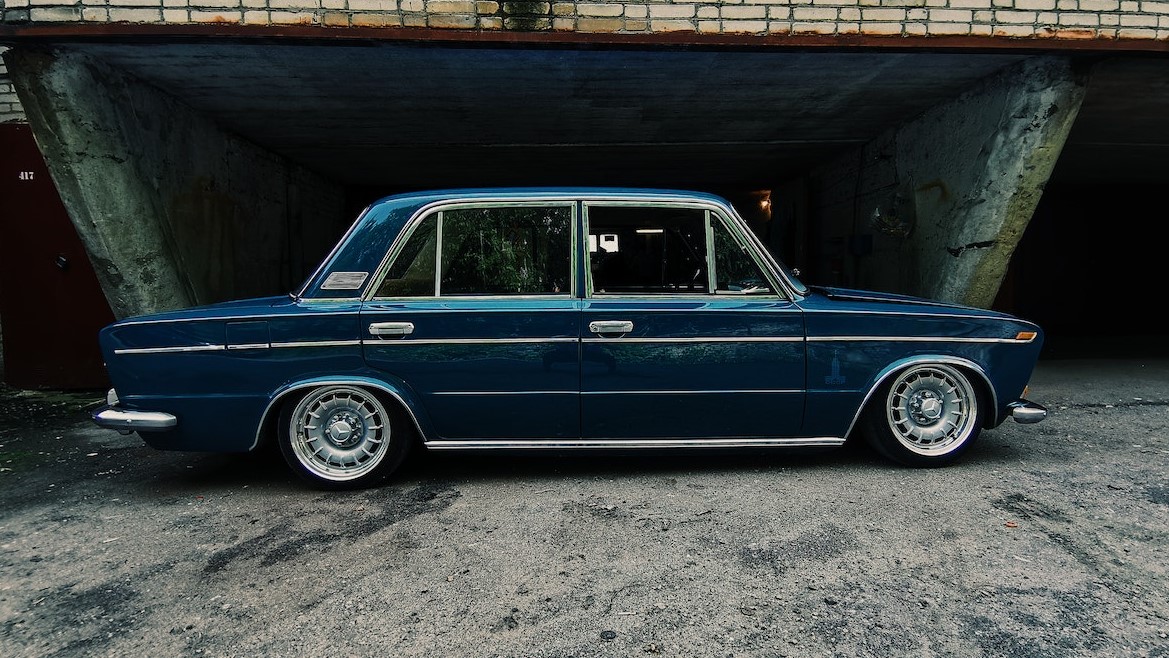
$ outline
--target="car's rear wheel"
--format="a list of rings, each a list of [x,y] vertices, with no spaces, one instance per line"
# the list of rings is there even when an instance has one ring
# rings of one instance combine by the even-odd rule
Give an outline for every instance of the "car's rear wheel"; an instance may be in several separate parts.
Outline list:
[[[899,372],[875,395],[865,413],[862,429],[870,444],[881,454],[902,464],[920,467],[943,466],[951,463],[970,447],[980,432],[983,423],[977,388],[961,369],[942,364],[918,364]]]
[[[376,394],[361,387],[345,385],[329,385],[313,389],[296,401],[283,405],[278,426],[281,452],[292,470],[314,486],[326,489],[353,489],[377,485],[385,481],[404,459],[411,443],[408,429]]]

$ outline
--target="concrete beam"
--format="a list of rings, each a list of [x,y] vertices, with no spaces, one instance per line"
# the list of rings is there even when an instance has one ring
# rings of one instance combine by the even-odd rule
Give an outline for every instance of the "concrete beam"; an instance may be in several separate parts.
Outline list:
[[[15,48],[3,54],[12,80],[62,199],[88,251],[113,312],[119,318],[241,297],[287,292],[333,242],[346,223],[343,192],[337,185],[231,134],[170,95],[90,55],[64,49]]]
[[[1044,57],[1027,60],[981,82],[951,102],[936,107],[914,120],[882,135],[858,151],[844,157],[813,174],[814,198],[820,200],[814,213],[821,216],[820,241],[827,255],[817,273],[838,272],[842,283],[899,292],[986,308],[992,305],[1014,251],[1036,207],[1085,96],[1086,81],[1064,58]]]

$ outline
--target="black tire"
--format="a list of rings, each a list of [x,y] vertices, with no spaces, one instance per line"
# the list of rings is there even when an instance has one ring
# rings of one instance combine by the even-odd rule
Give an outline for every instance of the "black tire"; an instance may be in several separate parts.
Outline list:
[[[327,490],[342,490],[368,488],[384,483],[404,460],[413,442],[413,432],[396,405],[386,403],[376,394],[362,387],[341,384],[320,386],[286,402],[282,407],[277,426],[277,439],[282,455],[293,472],[314,487]]]
[[[941,364],[917,364],[897,373],[876,392],[863,414],[861,428],[869,444],[881,455],[901,464],[914,467],[940,467],[953,463],[975,442],[983,427],[983,411],[978,388],[961,369]]]

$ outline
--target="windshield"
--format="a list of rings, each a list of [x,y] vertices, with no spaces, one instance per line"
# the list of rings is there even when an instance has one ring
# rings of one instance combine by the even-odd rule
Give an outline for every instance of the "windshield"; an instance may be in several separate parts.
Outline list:
[[[746,230],[747,237],[753,242],[756,248],[780,273],[796,294],[803,296],[809,292],[808,287],[796,277],[794,272],[777,258],[752,230]],[[724,208],[733,213],[742,226],[748,225],[733,207],[729,204]]]

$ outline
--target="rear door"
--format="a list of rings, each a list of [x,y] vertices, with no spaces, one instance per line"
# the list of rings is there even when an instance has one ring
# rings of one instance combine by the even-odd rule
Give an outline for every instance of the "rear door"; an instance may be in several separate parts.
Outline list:
[[[430,213],[405,230],[411,232],[360,314],[366,363],[409,386],[421,402],[440,440],[561,439],[579,437],[579,302],[573,294],[576,212],[573,202],[456,204]]]
[[[801,428],[804,401],[805,343],[802,312],[779,292],[751,253],[744,239],[729,228],[733,221],[701,206],[595,202],[585,203],[587,294],[580,324],[582,339],[581,402],[582,438],[587,440],[688,439],[762,439],[797,436]]]

